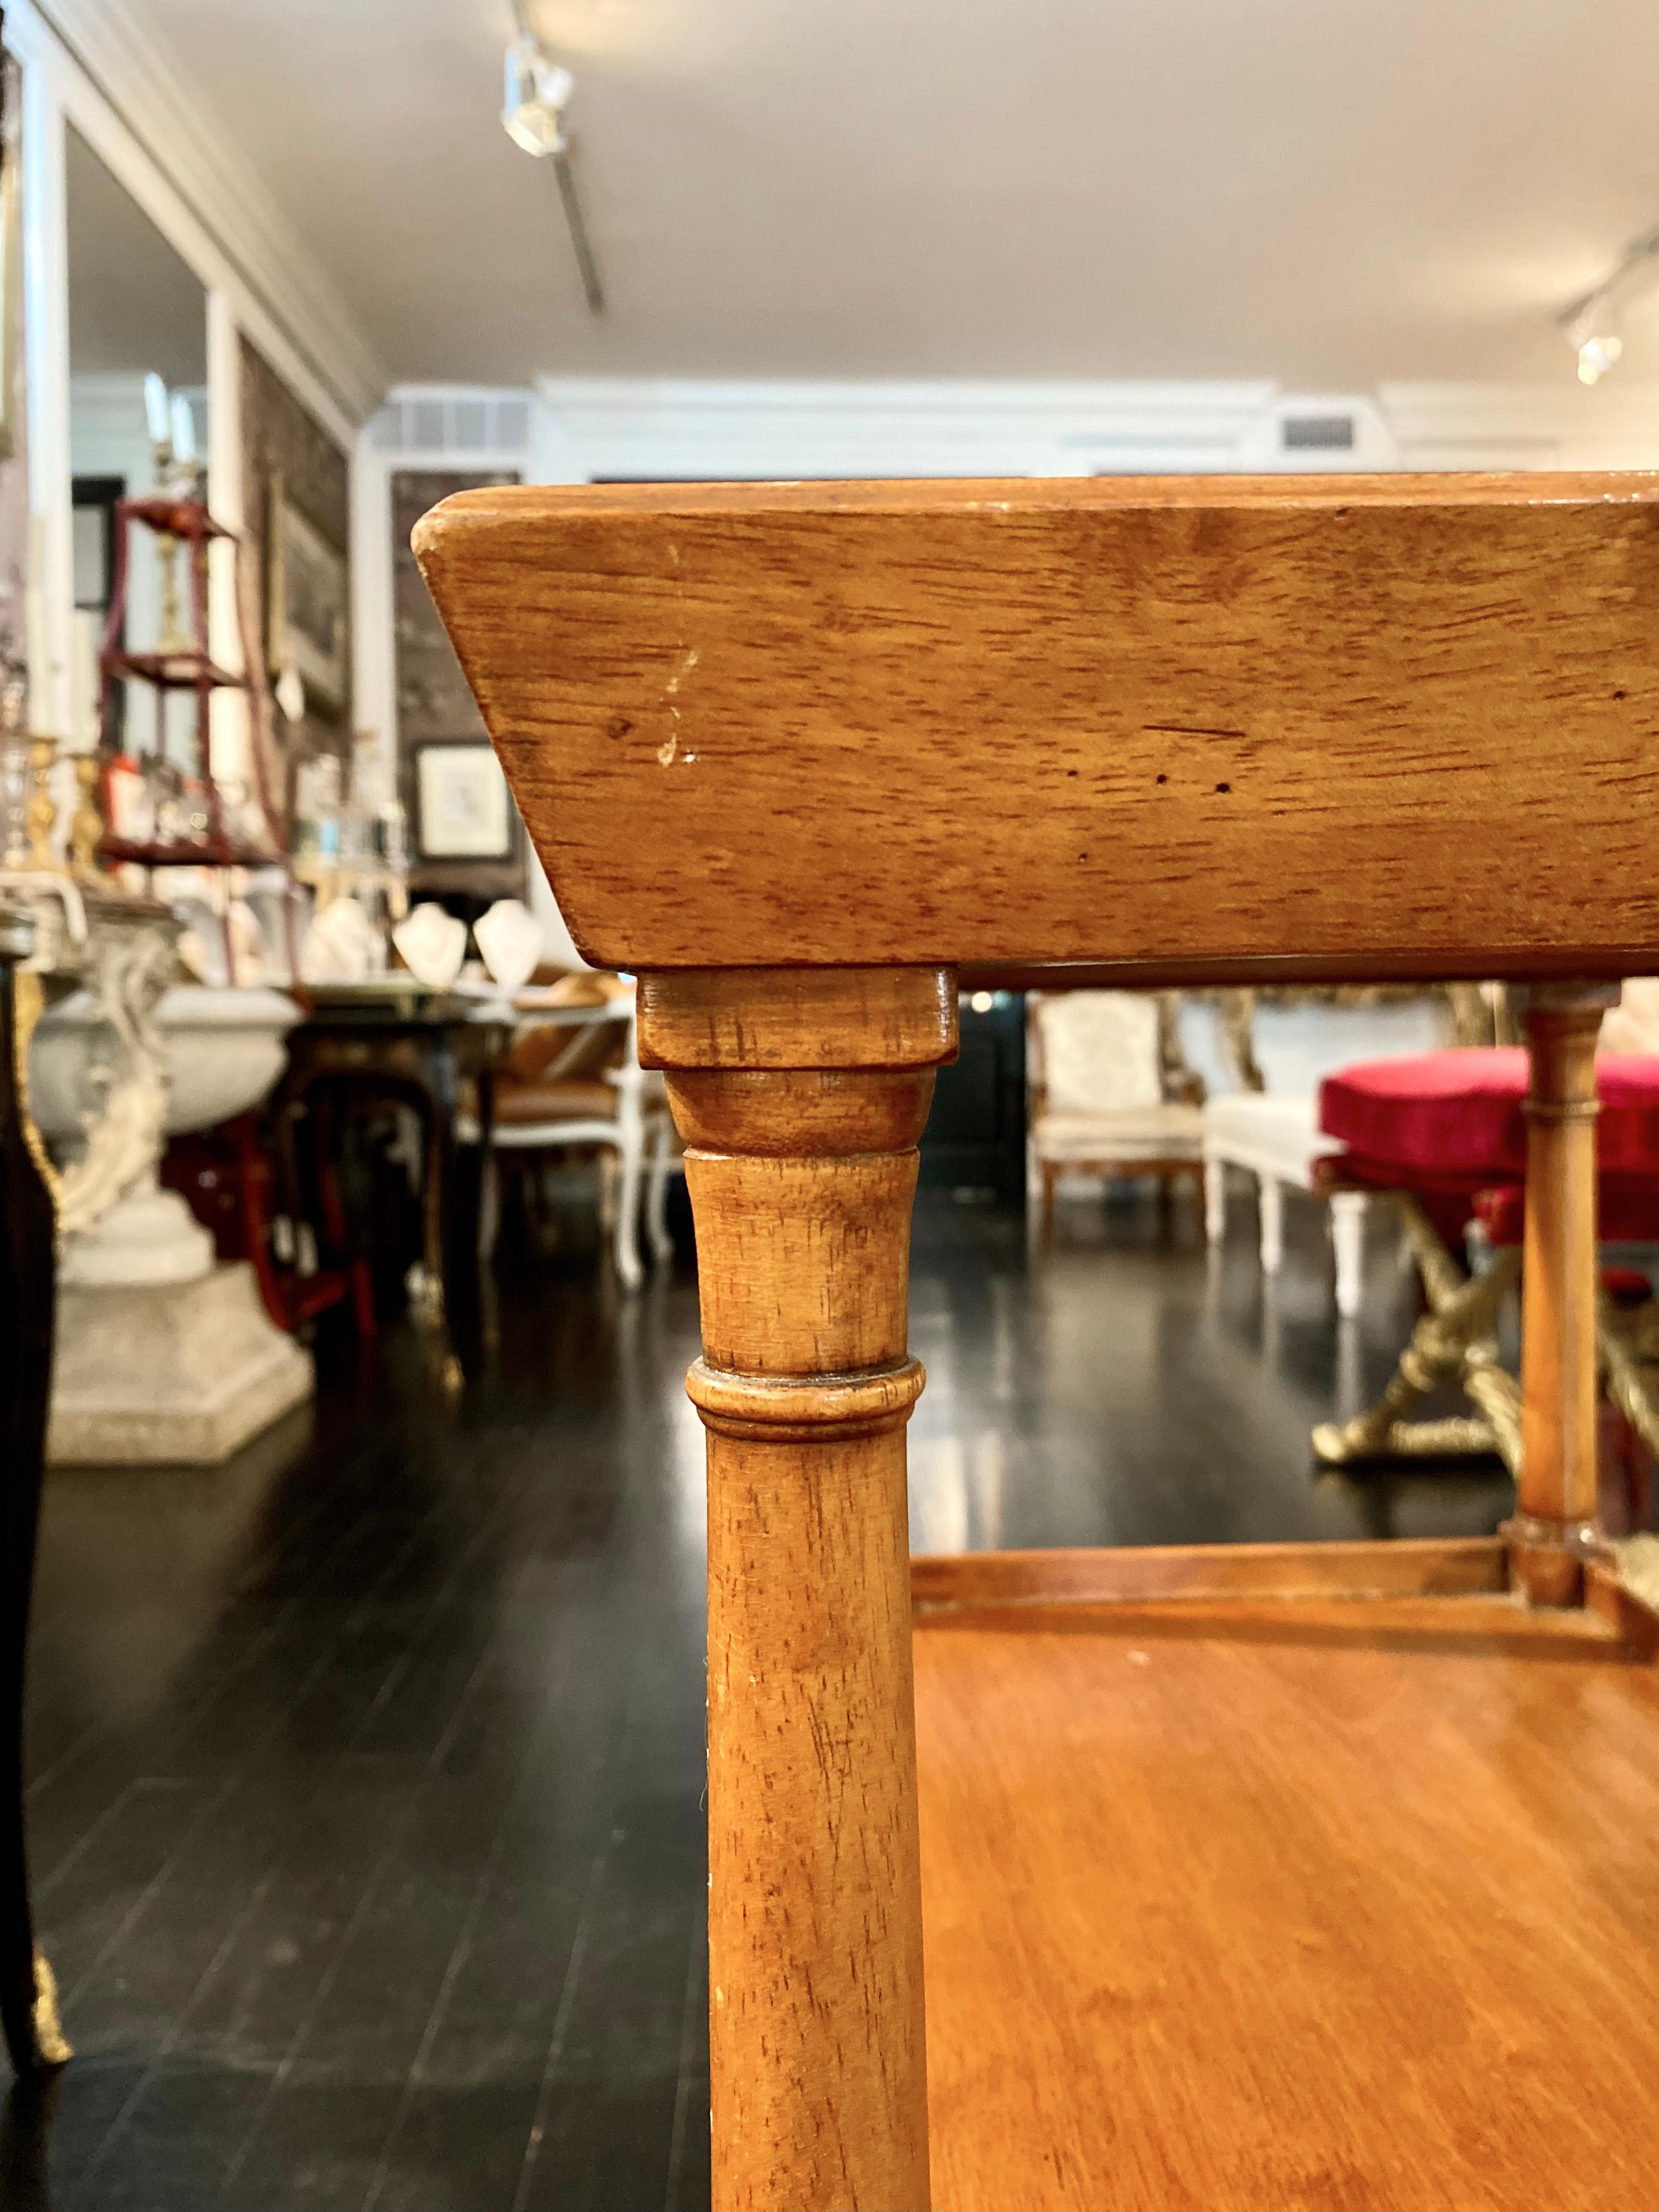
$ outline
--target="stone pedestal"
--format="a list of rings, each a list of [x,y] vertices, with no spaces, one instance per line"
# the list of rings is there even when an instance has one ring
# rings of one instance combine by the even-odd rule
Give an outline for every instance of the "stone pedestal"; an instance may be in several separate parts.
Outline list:
[[[58,1292],[57,1340],[46,1455],[53,1463],[214,1464],[224,1459],[315,1390],[311,1359],[264,1313],[249,1264],[216,1265],[191,1279],[138,1285],[63,1281]]]
[[[64,954],[54,964],[87,980],[40,1018],[29,1059],[35,1122],[67,1162],[57,1181],[61,1248],[47,1458],[56,1463],[216,1465],[315,1391],[311,1359],[266,1316],[248,1264],[216,1265],[213,1241],[178,1194],[157,1187],[157,1162],[167,1133],[192,1129],[247,1109],[266,1094],[283,1063],[283,1036],[300,1012],[293,1001],[272,991],[166,987],[178,925],[166,909],[141,902],[91,899],[75,964]]]
[[[213,1240],[178,1194],[158,1187],[152,1166],[90,1229],[67,1236],[58,1272],[59,1288],[109,1289],[185,1284],[207,1277],[214,1264]]]

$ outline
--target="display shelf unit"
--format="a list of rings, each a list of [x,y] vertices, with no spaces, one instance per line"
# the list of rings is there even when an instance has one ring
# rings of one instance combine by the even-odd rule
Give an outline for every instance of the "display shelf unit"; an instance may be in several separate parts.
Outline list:
[[[159,495],[118,499],[114,508],[115,556],[111,599],[100,657],[100,726],[104,769],[106,832],[98,847],[98,860],[107,868],[131,863],[147,870],[180,866],[220,871],[287,866],[277,815],[262,790],[260,805],[271,837],[266,846],[232,835],[211,759],[211,700],[222,690],[252,692],[259,680],[257,658],[244,647],[246,673],[237,676],[214,659],[209,645],[209,560],[212,544],[223,540],[240,558],[238,534],[213,518],[204,498]],[[108,779],[119,750],[118,708],[121,686],[140,684],[163,696],[185,694],[197,701],[191,732],[193,781],[199,789],[209,833],[202,837],[129,837],[109,827],[114,812]],[[161,637],[152,647],[134,650],[125,643],[135,528],[155,536],[162,573]],[[182,553],[186,579],[184,613],[189,629],[180,629],[173,564]],[[226,955],[234,969],[229,927],[226,927]]]

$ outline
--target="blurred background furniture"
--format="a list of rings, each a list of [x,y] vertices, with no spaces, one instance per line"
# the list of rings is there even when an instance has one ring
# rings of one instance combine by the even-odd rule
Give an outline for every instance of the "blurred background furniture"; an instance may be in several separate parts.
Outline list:
[[[418,1127],[421,1284],[427,1316],[440,1334],[447,1334],[458,1295],[469,1307],[476,1304],[482,1189],[477,1153],[462,1146],[459,1125],[464,1084],[472,1103],[472,1123],[487,1149],[494,1114],[494,1066],[512,1035],[512,1013],[500,997],[432,990],[407,976],[372,985],[314,988],[306,1018],[289,1033],[289,1065],[272,1103],[291,1180],[325,1186],[331,1155],[337,1156],[343,1127],[374,1107],[410,1108]],[[342,1233],[355,1238],[359,1230],[348,1223]]]
[[[642,1203],[653,1257],[661,1263],[673,1253],[665,1213],[668,1180],[684,1169],[660,1077],[642,1069],[638,1059],[634,989],[615,977],[581,977],[580,1001],[538,1004],[532,994],[519,994],[521,1026],[494,1074],[494,1121],[489,1135],[482,1240],[486,1255],[493,1248],[500,1221],[499,1176],[508,1163],[532,1170],[552,1153],[594,1149],[602,1163],[601,1219],[608,1229],[617,1273],[625,1289],[638,1290],[644,1278],[637,1231]],[[462,1141],[479,1142],[483,1134],[475,1121],[462,1125]]]
[[[18,1085],[29,1018],[38,1007],[39,975],[24,978],[31,1000],[20,1035],[17,968],[35,949],[33,919],[22,906],[0,903],[0,2023],[14,2069],[21,2075],[63,2063],[70,2054],[58,2027],[52,1974],[34,1944],[28,1877],[23,1792],[23,1695],[52,1357],[55,1235],[54,1206],[43,1158]]]
[[[1175,1180],[1188,1176],[1196,1188],[1203,1177],[1201,1083],[1181,1058],[1174,994],[1082,989],[1034,992],[1028,998],[1027,1073],[1029,1091],[1028,1188],[1041,1198],[1042,1233],[1052,1232],[1056,1186],[1061,1176],[1074,1173],[1117,1178],[1154,1177],[1164,1201]]]
[[[1452,1041],[1453,1013],[1445,994],[1430,989],[1359,986],[1330,989],[1237,990],[1222,994],[1223,1030],[1234,1089],[1206,1097],[1202,1109],[1206,1233],[1212,1245],[1224,1237],[1229,1167],[1254,1175],[1258,1187],[1261,1267],[1270,1278],[1280,1271],[1284,1248],[1284,1196],[1288,1188],[1327,1198],[1334,1255],[1335,1304],[1340,1315],[1352,1318],[1359,1310],[1368,1196],[1363,1189],[1319,1185],[1318,1164],[1340,1146],[1318,1127],[1318,1090],[1324,1075],[1339,1067],[1390,1053],[1415,1054]]]
[[[1386,1193],[1404,1228],[1422,1276],[1425,1309],[1381,1400],[1349,1422],[1322,1424],[1313,1433],[1315,1455],[1325,1464],[1496,1452],[1516,1474],[1522,1459],[1521,1389],[1500,1364],[1496,1328],[1502,1306],[1521,1277],[1528,1134],[1528,1054],[1521,1048],[1449,1050],[1351,1066],[1328,1078],[1319,1097],[1322,1131],[1336,1141],[1316,1172],[1337,1194]],[[1659,1238],[1659,1056],[1601,1053],[1594,1057],[1597,1179],[1596,1241],[1603,1263],[1617,1260],[1619,1247],[1650,1248]],[[1659,1445],[1659,1415],[1645,1369],[1659,1344],[1650,1322],[1630,1317],[1653,1302],[1641,1272],[1602,1266],[1595,1359],[1619,1411],[1649,1449]],[[1435,1387],[1455,1382],[1475,1407],[1475,1414],[1412,1422],[1405,1417]],[[1484,1260],[1467,1274],[1454,1257],[1478,1219]]]

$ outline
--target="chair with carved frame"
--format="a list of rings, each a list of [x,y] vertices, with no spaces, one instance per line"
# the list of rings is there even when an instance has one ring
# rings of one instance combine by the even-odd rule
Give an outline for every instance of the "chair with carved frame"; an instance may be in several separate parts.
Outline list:
[[[1155,1179],[1166,1209],[1174,1182],[1188,1178],[1202,1189],[1202,1081],[1181,1054],[1176,994],[1083,990],[1027,994],[1028,1194],[1039,1199],[1043,1237],[1053,1231],[1057,1182],[1064,1174],[1082,1174],[1115,1180]]]
[[[666,1071],[699,1231],[703,1350],[689,1384],[708,1436],[710,2053],[716,2205],[751,2208],[1164,2203],[1650,2202],[1659,2191],[1659,1719],[1648,1670],[1659,1626],[1608,1565],[1595,1520],[1594,992],[1574,983],[1659,966],[1649,823],[1659,795],[1659,485],[1651,477],[1372,477],[492,489],[459,495],[422,523],[416,548],[580,948],[640,975],[641,1058]],[[1533,981],[1522,1460],[1516,1516],[1495,1538],[907,1559],[903,1427],[924,1380],[906,1345],[908,1216],[933,1069],[954,1052],[957,985],[1042,988],[1054,975],[1109,988],[1491,975]]]
[[[490,1158],[485,1164],[479,1239],[486,1257],[492,1251],[500,1224],[500,1170],[507,1159],[535,1166],[550,1153],[574,1150],[596,1152],[601,1163],[601,1225],[607,1231],[616,1272],[625,1290],[636,1291],[645,1280],[637,1235],[642,1205],[652,1255],[659,1266],[672,1258],[673,1247],[666,1220],[667,1182],[682,1169],[660,1081],[640,1067],[632,994],[622,993],[599,1004],[563,1009],[562,1021],[526,1024],[497,1070]],[[476,1142],[478,1125],[473,1119],[463,1125],[463,1139]]]

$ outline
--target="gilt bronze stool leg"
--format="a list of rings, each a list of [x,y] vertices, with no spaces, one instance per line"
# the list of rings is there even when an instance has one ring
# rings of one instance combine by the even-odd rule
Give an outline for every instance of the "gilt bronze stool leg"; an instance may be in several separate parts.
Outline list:
[[[25,1667],[50,1392],[55,1286],[55,1207],[24,1097],[27,1024],[19,1024],[16,965],[33,947],[32,919],[0,908],[0,2023],[13,2065],[20,2075],[60,2064],[71,2055],[58,2025],[55,1987],[47,1961],[35,1948],[29,1893],[23,1798],[22,1713]]]
[[[703,1351],[687,1382],[708,1433],[709,1955],[714,2201],[725,2212],[825,2212],[845,2206],[921,2212],[930,2203],[904,1429],[924,1377],[907,1348],[908,1246],[917,1152],[937,1064],[955,1049],[955,988],[932,970],[646,976],[640,988],[641,1060],[666,1069],[697,1229]]]
[[[1520,1450],[1519,1394],[1513,1380],[1498,1364],[1493,1333],[1498,1310],[1520,1275],[1520,1253],[1501,1250],[1484,1273],[1464,1278],[1414,1197],[1404,1192],[1389,1194],[1420,1271],[1429,1309],[1421,1317],[1380,1401],[1345,1425],[1322,1424],[1313,1431],[1313,1451],[1324,1464],[1411,1456],[1446,1456],[1498,1452],[1514,1472]],[[1479,1409],[1480,1417],[1408,1422],[1404,1416],[1437,1384],[1456,1379]]]

